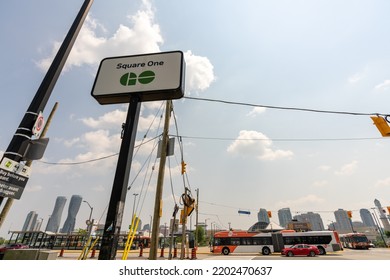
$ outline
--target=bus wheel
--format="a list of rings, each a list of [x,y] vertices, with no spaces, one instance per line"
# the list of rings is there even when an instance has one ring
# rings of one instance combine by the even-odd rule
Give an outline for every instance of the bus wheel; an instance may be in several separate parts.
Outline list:
[[[319,254],[321,255],[325,255],[326,254],[326,250],[321,246],[318,246]]]
[[[228,255],[230,252],[229,248],[225,247],[222,249],[222,254],[224,255]]]
[[[269,248],[268,247],[264,247],[262,250],[262,255],[269,255],[271,252]]]

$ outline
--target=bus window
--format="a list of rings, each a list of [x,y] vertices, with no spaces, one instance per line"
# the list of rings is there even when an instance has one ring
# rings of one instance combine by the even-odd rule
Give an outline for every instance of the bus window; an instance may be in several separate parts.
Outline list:
[[[233,245],[240,245],[240,239],[238,238],[231,238],[230,240],[230,244]]]

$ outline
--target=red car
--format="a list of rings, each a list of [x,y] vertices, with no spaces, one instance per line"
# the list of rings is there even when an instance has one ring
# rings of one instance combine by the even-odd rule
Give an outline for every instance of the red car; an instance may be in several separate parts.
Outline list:
[[[30,247],[27,245],[17,243],[15,244],[9,244],[1,245],[0,248],[0,259],[4,256],[5,252],[9,250],[20,249],[26,249]]]
[[[281,254],[286,256],[291,257],[295,255],[300,255],[309,256],[313,257],[320,254],[319,250],[316,246],[312,245],[302,244],[296,244],[291,247],[282,249],[282,250]]]

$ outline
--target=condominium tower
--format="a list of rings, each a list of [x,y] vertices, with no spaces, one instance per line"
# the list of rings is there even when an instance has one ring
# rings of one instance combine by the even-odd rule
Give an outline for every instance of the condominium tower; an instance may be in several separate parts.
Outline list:
[[[49,219],[46,227],[46,231],[54,232],[57,233],[59,229],[61,218],[64,207],[67,200],[66,197],[62,196],[58,196],[60,197],[57,197],[54,208],[52,214]]]
[[[278,211],[278,215],[280,227],[281,226],[285,228],[286,227],[288,223],[292,221],[292,215],[290,209],[291,208],[283,208],[279,210]]]
[[[78,195],[73,195],[71,198],[69,205],[67,218],[61,230],[61,233],[70,233],[74,230],[76,221],[76,217],[81,205],[82,201],[82,197]]]

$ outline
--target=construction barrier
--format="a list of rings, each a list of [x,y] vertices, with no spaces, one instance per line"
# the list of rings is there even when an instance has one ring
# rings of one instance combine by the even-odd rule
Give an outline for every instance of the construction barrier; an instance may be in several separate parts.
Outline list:
[[[63,247],[60,251],[59,257],[63,257],[64,253],[64,249]]]
[[[177,258],[177,248],[174,248],[173,258]]]
[[[95,258],[96,250],[97,249],[93,249],[91,253],[90,259],[91,258]]]
[[[196,254],[196,249],[194,248],[192,248],[191,258],[192,260],[197,259]]]
[[[160,257],[163,258],[164,256],[164,248],[161,248],[161,252]]]

